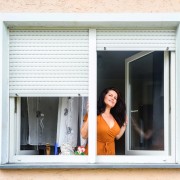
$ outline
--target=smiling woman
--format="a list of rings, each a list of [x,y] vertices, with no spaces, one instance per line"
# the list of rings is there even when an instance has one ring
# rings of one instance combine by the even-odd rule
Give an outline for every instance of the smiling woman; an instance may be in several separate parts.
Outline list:
[[[119,139],[124,133],[126,129],[127,121],[126,115],[125,112],[126,111],[125,104],[123,101],[119,92],[116,88],[111,87],[102,91],[99,98],[97,108],[97,155],[115,155],[115,139]],[[81,134],[83,138],[88,138],[88,115],[86,115],[84,119],[84,123],[81,129]],[[87,153],[87,146],[86,148],[86,155]]]

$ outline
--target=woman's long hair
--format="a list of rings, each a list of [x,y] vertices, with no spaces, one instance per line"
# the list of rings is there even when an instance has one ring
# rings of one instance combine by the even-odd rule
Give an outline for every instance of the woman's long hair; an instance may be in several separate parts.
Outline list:
[[[125,121],[126,111],[126,107],[125,103],[122,98],[120,93],[119,90],[113,87],[109,87],[109,88],[104,89],[101,93],[98,100],[97,105],[97,115],[99,115],[105,111],[106,105],[104,102],[105,95],[111,90],[115,91],[117,94],[117,101],[115,105],[111,110],[112,111],[110,111],[113,116],[119,125],[121,127]]]

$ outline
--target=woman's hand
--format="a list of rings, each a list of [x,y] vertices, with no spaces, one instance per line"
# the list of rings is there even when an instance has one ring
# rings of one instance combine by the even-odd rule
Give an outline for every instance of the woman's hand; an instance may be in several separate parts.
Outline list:
[[[87,110],[86,114],[84,118],[85,118],[85,121],[84,121],[80,131],[81,135],[83,139],[87,139],[88,137],[88,117],[89,107],[89,103],[87,99],[86,110]]]
[[[128,124],[128,116],[126,114],[125,119],[125,121],[123,125],[123,126],[127,126]]]
[[[124,124],[123,125],[120,130],[120,132],[116,137],[117,140],[121,138],[121,137],[124,133],[126,129],[126,127],[128,123],[128,116],[126,115]]]
[[[86,108],[88,114],[89,112],[89,101],[87,101]]]

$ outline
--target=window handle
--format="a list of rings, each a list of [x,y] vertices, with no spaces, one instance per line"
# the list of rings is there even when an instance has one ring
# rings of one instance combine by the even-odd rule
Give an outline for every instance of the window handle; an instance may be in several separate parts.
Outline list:
[[[139,111],[137,110],[131,110],[131,113],[137,113]]]

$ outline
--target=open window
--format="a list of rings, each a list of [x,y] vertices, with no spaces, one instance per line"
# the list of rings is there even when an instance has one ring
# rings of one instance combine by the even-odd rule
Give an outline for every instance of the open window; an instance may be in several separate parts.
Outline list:
[[[171,109],[172,102],[174,95],[171,86],[173,83],[172,74],[174,66],[174,52],[162,51],[97,51],[97,96],[104,88],[114,86],[120,90],[122,96],[126,103],[127,110],[127,114],[129,118],[129,123],[125,135],[120,140],[116,141],[116,157],[98,157],[98,161],[103,162],[111,162],[118,163],[123,161],[132,162],[143,162],[145,158],[147,162],[152,162],[150,163],[173,161],[171,154],[173,153],[174,149],[172,145],[174,141],[173,138],[174,137],[172,120],[173,112]]]
[[[134,55],[130,57],[125,60],[126,74],[126,96],[127,112],[129,119],[129,123],[128,130],[126,134],[126,154],[137,154],[141,155],[146,154],[146,155],[159,154],[168,154],[169,146],[170,145],[169,140],[170,135],[169,128],[169,88],[169,52],[158,51],[156,52],[141,52]]]

